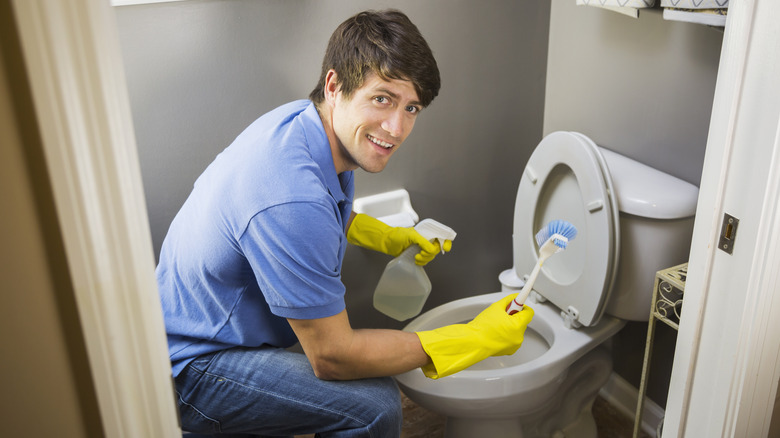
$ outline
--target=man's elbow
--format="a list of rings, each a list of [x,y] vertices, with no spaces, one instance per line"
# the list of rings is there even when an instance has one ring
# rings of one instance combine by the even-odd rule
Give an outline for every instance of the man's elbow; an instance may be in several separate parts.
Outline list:
[[[326,357],[309,357],[310,364],[316,377],[321,380],[333,381],[338,380],[349,380],[350,376],[345,372],[346,368],[343,363],[333,358]]]

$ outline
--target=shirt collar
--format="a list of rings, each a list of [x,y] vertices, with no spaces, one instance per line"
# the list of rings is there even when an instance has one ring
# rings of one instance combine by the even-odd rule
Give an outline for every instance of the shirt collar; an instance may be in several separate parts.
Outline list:
[[[340,175],[336,173],[331,148],[321,119],[314,103],[310,103],[302,114],[304,121],[305,134],[307,138],[311,155],[320,167],[328,189],[331,194],[337,202],[351,201],[351,195],[345,194],[345,189],[347,189],[353,177],[353,171],[348,171],[344,172]]]

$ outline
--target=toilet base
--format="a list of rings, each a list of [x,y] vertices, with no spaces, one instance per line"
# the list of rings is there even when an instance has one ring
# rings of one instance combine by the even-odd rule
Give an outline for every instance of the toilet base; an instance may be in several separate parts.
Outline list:
[[[448,417],[445,428],[445,438],[467,438],[480,437],[503,438],[597,438],[596,424],[592,412],[592,407],[599,390],[607,381],[612,369],[611,356],[606,349],[599,347],[585,355],[571,366],[564,381],[554,397],[541,403],[540,409],[533,413],[510,418],[492,418]]]

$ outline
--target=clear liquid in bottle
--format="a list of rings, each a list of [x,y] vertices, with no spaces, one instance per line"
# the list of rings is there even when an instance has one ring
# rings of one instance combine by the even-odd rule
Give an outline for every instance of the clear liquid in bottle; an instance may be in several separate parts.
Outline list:
[[[429,295],[432,288],[430,280],[422,267],[415,264],[414,256],[420,250],[418,246],[414,245],[405,250],[401,255],[389,262],[384,271],[375,290],[373,304],[376,309],[396,320],[403,321],[418,315],[421,311]]]

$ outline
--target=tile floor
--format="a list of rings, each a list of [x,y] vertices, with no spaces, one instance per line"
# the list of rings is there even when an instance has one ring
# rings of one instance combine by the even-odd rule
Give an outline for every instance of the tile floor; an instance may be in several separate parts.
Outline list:
[[[404,415],[404,423],[401,438],[442,438],[444,430],[444,417],[418,406],[406,397],[402,396]],[[597,397],[593,410],[597,425],[599,438],[631,438],[633,430],[633,419],[624,415],[600,397]],[[303,435],[296,438],[313,438],[315,435]],[[647,434],[642,434],[642,438],[648,438]]]

